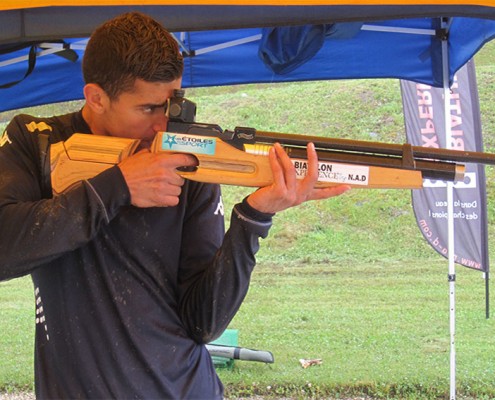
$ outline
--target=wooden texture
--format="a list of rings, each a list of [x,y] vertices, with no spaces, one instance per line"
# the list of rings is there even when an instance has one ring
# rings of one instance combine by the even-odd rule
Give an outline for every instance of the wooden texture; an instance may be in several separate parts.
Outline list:
[[[54,194],[60,194],[78,182],[90,178],[115,165],[134,153],[140,141],[135,139],[83,134],[75,134],[66,141],[52,145],[50,151],[52,187]],[[273,178],[266,149],[259,154],[252,154],[238,149],[216,138],[212,138],[216,143],[214,155],[186,152],[194,155],[198,161],[198,167],[193,171],[179,171],[178,173],[185,178],[202,182],[254,187],[261,187],[269,185],[273,182]],[[421,172],[417,171],[392,168],[355,166],[337,163],[320,163],[320,177],[316,187],[324,187],[344,184],[359,188],[384,188],[413,189],[422,188],[423,182]],[[178,153],[175,149],[164,150],[161,145],[164,132],[160,132],[153,143],[151,150],[155,152],[170,153]],[[299,178],[304,178],[305,168],[297,169]],[[359,169],[359,172],[345,172],[349,169]],[[298,160],[300,165],[305,165],[306,160]],[[327,181],[330,175],[334,181]],[[367,168],[367,172],[362,172],[363,168]]]
[[[78,182],[92,177],[117,164],[130,155],[133,154],[141,140],[88,134],[74,134],[67,141],[54,144],[50,146],[51,181],[54,194],[59,194],[73,185]]]

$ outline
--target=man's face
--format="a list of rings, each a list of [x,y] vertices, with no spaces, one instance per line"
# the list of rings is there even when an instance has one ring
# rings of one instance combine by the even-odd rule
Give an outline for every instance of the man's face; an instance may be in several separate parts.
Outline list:
[[[141,147],[149,147],[154,137],[158,131],[166,130],[168,121],[167,117],[165,116],[164,109],[168,99],[173,96],[174,90],[180,88],[181,84],[181,80],[179,79],[174,81],[166,83],[162,82],[148,82],[141,80],[136,80],[133,90],[121,93],[118,98],[110,101],[104,112],[101,116],[101,120],[104,125],[105,134],[115,136],[141,139],[142,143]]]

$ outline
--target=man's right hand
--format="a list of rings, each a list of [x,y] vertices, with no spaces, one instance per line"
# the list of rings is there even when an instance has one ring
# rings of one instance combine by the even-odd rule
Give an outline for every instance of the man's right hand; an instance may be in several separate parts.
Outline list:
[[[118,166],[120,168],[129,189],[131,197],[131,204],[137,207],[157,207],[176,206],[179,201],[179,197],[185,180],[177,172],[177,167],[192,166],[197,166],[197,161],[193,156],[185,154],[164,154],[152,153],[148,150],[143,150],[123,160]]]

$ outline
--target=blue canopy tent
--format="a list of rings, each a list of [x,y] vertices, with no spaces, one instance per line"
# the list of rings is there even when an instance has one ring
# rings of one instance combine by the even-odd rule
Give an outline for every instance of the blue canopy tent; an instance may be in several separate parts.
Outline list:
[[[58,0],[3,0],[0,8],[0,111],[82,98],[81,60],[88,35],[101,22],[125,11],[138,10],[152,15],[173,32],[182,47],[185,57],[184,87],[193,87],[250,83],[333,79],[394,78],[405,79],[444,88],[446,99],[454,75],[485,43],[495,37],[495,1],[481,0],[476,3],[435,1],[428,2],[405,0],[398,5],[373,0],[341,1],[287,1],[285,5],[278,1],[215,1],[203,0],[189,1],[145,0],[138,3],[131,0],[84,0],[80,1]],[[451,322],[451,399],[455,397],[455,372],[454,329]],[[455,274],[453,255],[453,225],[449,225],[449,275]],[[453,307],[454,281],[449,286],[451,297],[451,321],[455,321]],[[452,222],[452,203],[450,199],[449,218]],[[450,121],[446,121],[446,132],[450,131]]]
[[[319,6],[265,6],[213,5],[218,2],[198,2],[213,4],[195,6],[187,5],[180,6],[170,1],[148,1],[154,5],[136,6],[84,6],[92,1],[82,1],[83,6],[66,7],[67,1],[49,2],[40,0],[28,2],[30,8],[23,8],[23,1],[0,5],[0,91],[0,111],[42,104],[82,98],[82,82],[80,64],[87,36],[100,23],[116,14],[133,9],[152,14],[173,32],[182,45],[186,59],[183,87],[191,87],[247,83],[352,78],[379,78],[392,77],[406,79],[441,87],[443,83],[441,52],[442,37],[447,40],[449,60],[449,80],[495,33],[495,6],[426,5],[410,2],[400,6],[389,6],[370,1],[357,5],[332,5],[331,1]],[[281,75],[274,72],[273,63],[285,61],[291,57],[303,57],[305,62],[292,71]],[[293,33],[299,24],[321,28],[318,34],[304,37]],[[267,42],[267,27],[291,26],[285,38],[274,37],[273,30]],[[266,64],[259,58],[260,43],[271,45],[267,50],[272,55],[265,57]],[[316,48],[307,53],[293,45],[298,40]],[[293,42],[289,52],[279,44],[284,40]],[[58,3],[62,6],[43,7],[44,3],[51,4]],[[99,3],[133,3],[112,1]],[[442,17],[449,19],[441,26]]]

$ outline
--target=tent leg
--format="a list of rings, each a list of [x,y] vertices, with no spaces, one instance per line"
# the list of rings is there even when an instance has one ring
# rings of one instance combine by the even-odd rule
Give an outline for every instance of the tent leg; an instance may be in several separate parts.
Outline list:
[[[489,319],[490,317],[490,311],[489,292],[489,270],[487,269],[484,276],[485,280],[485,301],[486,315],[486,319]]]
[[[456,399],[456,356],[455,341],[456,323],[455,296],[455,281],[456,275],[455,268],[454,229],[453,182],[447,182],[447,204],[448,226],[448,257],[449,271],[448,275],[449,287],[449,301],[450,305],[449,309],[450,323],[450,400]],[[449,71],[448,34],[442,39],[442,59],[443,77],[444,99],[444,113],[446,140],[446,148],[452,148],[451,131],[450,104]],[[443,18],[441,23],[444,30],[448,32],[450,19]]]

